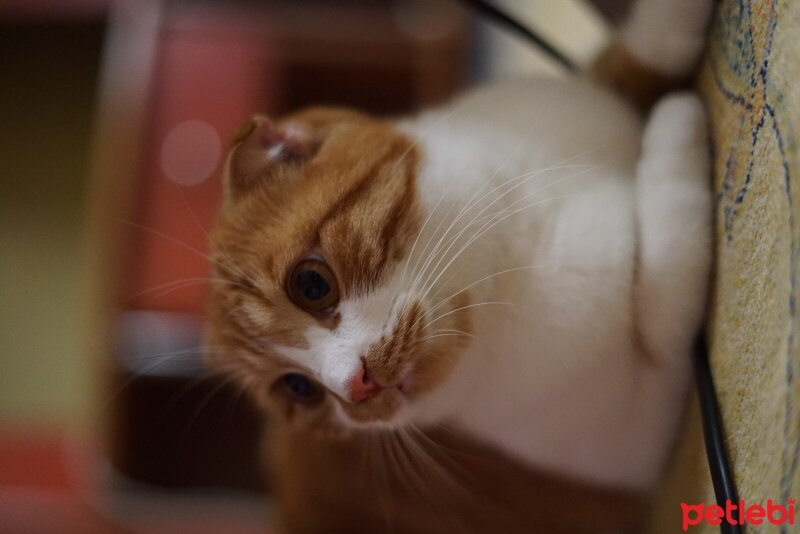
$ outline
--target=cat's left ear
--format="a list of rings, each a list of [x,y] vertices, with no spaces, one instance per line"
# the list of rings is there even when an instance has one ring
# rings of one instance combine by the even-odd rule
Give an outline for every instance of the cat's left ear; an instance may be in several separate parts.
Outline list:
[[[242,125],[234,137],[225,172],[226,195],[231,198],[235,198],[248,190],[259,181],[270,179],[283,165],[299,161],[310,156],[313,148],[312,128],[300,122],[289,122],[279,125],[264,116],[256,115]]]

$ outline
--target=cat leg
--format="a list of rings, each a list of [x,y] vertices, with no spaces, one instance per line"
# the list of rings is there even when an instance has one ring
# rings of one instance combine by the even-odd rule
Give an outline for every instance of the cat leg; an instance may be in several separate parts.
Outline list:
[[[670,91],[686,86],[704,48],[707,25],[713,9],[713,0],[640,0],[634,3],[631,14],[621,28],[618,36],[598,58],[591,69],[591,73],[598,82],[609,87],[642,110],[647,110],[662,96]]]
[[[713,0],[639,0],[633,4],[631,15],[621,29],[620,40],[633,56],[644,64],[666,76],[677,78],[685,77],[690,74],[697,63],[705,44],[706,30],[713,8]]]
[[[712,253],[712,205],[710,185],[710,159],[707,124],[703,105],[698,96],[692,93],[678,93],[664,98],[654,108],[643,135],[642,152],[637,171],[637,211],[639,235],[637,281],[635,292],[635,311],[642,348],[660,363],[686,357],[704,316]]]

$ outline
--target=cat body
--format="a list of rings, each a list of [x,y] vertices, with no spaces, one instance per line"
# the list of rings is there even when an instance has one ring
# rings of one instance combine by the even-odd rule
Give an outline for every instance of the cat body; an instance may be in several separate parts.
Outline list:
[[[678,428],[690,375],[690,349],[703,317],[711,254],[709,162],[705,116],[699,98],[688,92],[662,97],[645,120],[641,112],[697,61],[711,2],[643,0],[595,76],[508,81],[477,89],[441,108],[400,120],[375,119],[349,110],[313,107],[276,122],[255,116],[236,137],[226,165],[226,197],[211,237],[215,279],[209,297],[209,361],[216,369],[234,377],[271,416],[277,443],[304,440],[341,453],[343,438],[362,448],[365,434],[384,433],[405,439],[444,425],[521,467],[612,491],[648,492],[658,480]],[[301,472],[314,447],[283,447],[273,466],[288,528],[298,531],[308,509],[305,498],[349,481]],[[371,491],[354,497],[369,513]],[[327,521],[342,520],[331,506]]]
[[[474,319],[473,336],[449,380],[416,407],[411,417],[417,424],[446,419],[473,435],[533,464],[599,483],[639,487],[653,483],[661,457],[670,447],[688,376],[690,337],[699,323],[705,294],[704,281],[708,258],[708,215],[699,212],[697,221],[681,221],[694,231],[688,236],[679,228],[666,254],[695,256],[698,268],[685,281],[664,280],[668,284],[684,284],[685,301],[674,311],[686,327],[666,343],[644,336],[637,315],[643,311],[637,303],[638,226],[640,218],[659,215],[639,212],[641,187],[648,187],[647,179],[636,181],[643,126],[636,112],[599,87],[583,82],[542,79],[499,84],[476,91],[445,108],[400,125],[421,145],[420,194],[432,227],[448,225],[457,213],[464,213],[452,238],[476,219],[441,259],[442,267],[459,255],[448,268],[456,274],[436,293],[440,298],[468,286]],[[663,104],[656,128],[696,129],[688,139],[699,146],[662,147],[677,152],[663,157],[697,157],[698,167],[688,179],[696,182],[698,209],[709,199],[702,180],[707,176],[704,148],[702,110],[694,97],[683,95]]]

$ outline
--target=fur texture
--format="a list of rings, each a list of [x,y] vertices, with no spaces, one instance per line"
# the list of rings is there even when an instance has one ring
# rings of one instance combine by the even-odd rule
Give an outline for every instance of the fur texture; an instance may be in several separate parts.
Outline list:
[[[211,360],[216,368],[234,375],[292,436],[302,431],[316,439],[373,429],[406,430],[446,424],[524,467],[540,469],[593,485],[637,491],[652,488],[668,453],[681,412],[688,379],[690,344],[702,321],[710,259],[710,204],[705,120],[701,103],[691,93],[673,94],[657,104],[645,125],[637,111],[690,71],[699,53],[711,2],[643,0],[604,61],[614,67],[596,70],[624,99],[589,78],[523,80],[479,88],[441,109],[399,121],[378,120],[351,111],[321,108],[304,111],[274,123],[259,116],[249,122],[234,142],[226,172],[227,196],[212,236],[216,275],[231,283],[214,287],[209,301]],[[304,262],[321,263],[335,304],[323,310],[304,308],[292,296],[294,273]],[[301,402],[284,385],[287,373],[302,373],[319,393]],[[668,43],[651,26],[663,15],[693,23],[671,28]]]

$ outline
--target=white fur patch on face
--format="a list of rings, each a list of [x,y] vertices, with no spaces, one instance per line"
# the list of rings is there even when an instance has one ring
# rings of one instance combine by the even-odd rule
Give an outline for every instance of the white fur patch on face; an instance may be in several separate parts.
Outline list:
[[[353,376],[360,370],[363,364],[362,360],[366,355],[371,345],[379,341],[382,335],[397,322],[396,310],[391,309],[394,292],[387,287],[383,287],[366,295],[340,302],[337,311],[341,318],[336,328],[332,330],[321,326],[314,326],[306,330],[304,337],[309,345],[307,349],[300,349],[276,344],[273,349],[283,356],[310,370],[321,383],[334,393],[344,399],[350,399],[348,385]]]

